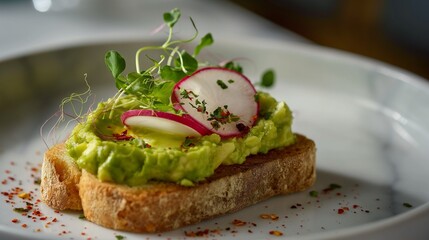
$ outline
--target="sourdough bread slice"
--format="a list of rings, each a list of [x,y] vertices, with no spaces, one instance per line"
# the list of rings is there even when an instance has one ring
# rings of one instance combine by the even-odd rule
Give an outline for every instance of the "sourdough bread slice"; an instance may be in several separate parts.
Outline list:
[[[70,194],[76,194],[76,185],[79,189],[78,195],[71,198],[80,198],[85,217],[90,221],[105,227],[121,230],[136,232],[158,232],[171,230],[192,224],[224,214],[236,211],[276,195],[296,192],[305,190],[313,184],[316,176],[315,167],[316,147],[313,141],[301,135],[297,135],[297,142],[290,146],[270,151],[266,154],[255,155],[248,157],[244,164],[236,165],[222,165],[216,170],[214,175],[192,187],[186,187],[171,183],[154,182],[140,187],[132,187],[99,181],[95,176],[83,170],[81,176],[76,174],[75,178],[68,178],[68,173],[75,173],[75,165],[72,171],[63,171],[59,168],[52,165],[71,166],[74,161],[64,152],[64,145],[60,145],[46,152],[43,168],[48,169],[42,171],[42,199],[50,206],[57,209],[79,209],[68,200],[56,199],[48,199],[47,197],[55,198],[64,197],[66,192]],[[75,182],[60,183],[61,179],[71,179]],[[59,190],[61,193],[52,193]]]

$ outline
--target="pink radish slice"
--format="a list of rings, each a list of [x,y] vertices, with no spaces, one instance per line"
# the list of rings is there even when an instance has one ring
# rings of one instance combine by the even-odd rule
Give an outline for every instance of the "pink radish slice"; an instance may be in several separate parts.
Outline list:
[[[161,132],[183,137],[192,136],[198,136],[205,135],[211,133],[206,128],[202,126],[197,122],[185,114],[181,116],[165,112],[161,112],[152,110],[140,109],[135,109],[124,112],[121,117],[122,123],[130,128],[139,128]]]
[[[175,85],[172,96],[172,101],[175,107],[182,110],[202,125],[224,138],[244,135],[249,128],[253,126],[256,120],[259,107],[258,103],[255,99],[256,90],[249,80],[244,76],[238,72],[223,68],[204,68],[181,80]]]

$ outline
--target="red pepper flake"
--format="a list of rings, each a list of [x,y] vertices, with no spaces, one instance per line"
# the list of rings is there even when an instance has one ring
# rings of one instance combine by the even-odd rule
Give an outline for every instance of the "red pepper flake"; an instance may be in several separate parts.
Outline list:
[[[344,214],[346,210],[347,211],[351,210],[347,207],[345,207],[337,209],[337,213],[340,214]]]
[[[275,230],[273,230],[269,232],[270,235],[277,236],[281,236],[284,234],[282,232]]]
[[[9,170],[5,170],[5,171],[6,174],[10,174],[12,172]]]
[[[353,208],[355,209],[360,207],[360,206],[356,204],[352,206],[354,207]]]
[[[1,183],[4,185],[8,184],[7,183],[7,180],[5,178],[4,181],[3,179]]]
[[[13,223],[17,223],[21,222],[17,219],[15,218],[10,221]]]
[[[206,230],[196,231],[197,232],[191,231],[190,232],[186,231],[184,232],[187,237],[198,237],[207,236],[209,233],[210,232],[209,229],[204,229]]]
[[[234,219],[232,223],[234,226],[243,226],[247,224],[247,222],[237,219]]]
[[[55,218],[51,221],[53,222],[57,222],[58,221],[57,218]]]
[[[27,228],[27,224],[22,224],[22,226],[21,224],[22,228]]]
[[[127,141],[133,139],[133,137],[128,135],[127,134],[127,130],[125,130],[119,134],[115,133],[113,135],[117,141]]]

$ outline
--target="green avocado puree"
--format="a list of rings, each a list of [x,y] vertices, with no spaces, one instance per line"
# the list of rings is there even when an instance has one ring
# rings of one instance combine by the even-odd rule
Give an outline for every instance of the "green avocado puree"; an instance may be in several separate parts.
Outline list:
[[[134,186],[142,185],[150,181],[163,181],[174,182],[190,187],[193,183],[203,180],[213,174],[215,169],[221,164],[242,164],[248,155],[260,153],[266,153],[272,149],[289,145],[295,143],[295,136],[291,130],[292,116],[290,109],[284,102],[278,102],[268,94],[259,92],[257,98],[260,104],[259,118],[256,123],[245,136],[227,139],[223,139],[217,134],[208,135],[197,139],[186,139],[166,133],[158,133],[145,131],[131,132],[125,128],[121,122],[120,117],[123,112],[133,108],[126,97],[120,100],[119,107],[112,110],[108,107],[108,102],[103,102],[99,104],[96,110],[89,114],[86,121],[77,125],[66,143],[67,150],[71,157],[75,159],[78,166],[97,176],[102,181],[112,182]]]

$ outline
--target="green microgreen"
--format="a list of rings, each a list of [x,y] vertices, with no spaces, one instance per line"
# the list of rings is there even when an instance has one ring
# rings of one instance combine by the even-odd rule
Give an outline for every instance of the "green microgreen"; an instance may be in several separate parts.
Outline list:
[[[175,8],[176,9],[173,9],[169,12],[167,12],[163,14],[164,22],[171,28],[173,28],[175,24],[176,24],[179,19],[181,15],[181,13],[179,9]]]
[[[240,73],[244,73],[243,72],[242,66],[235,62],[231,61],[227,62],[224,66],[224,68],[236,71]]]
[[[203,48],[213,43],[213,38],[210,33],[206,34],[195,48],[192,55],[180,47],[184,44],[193,41],[198,35],[198,31],[191,17],[190,20],[195,30],[195,34],[187,39],[173,40],[173,28],[180,19],[182,13],[176,8],[163,14],[163,19],[165,24],[170,29],[166,40],[161,46],[146,46],[137,50],[135,57],[136,71],[128,74],[123,74],[126,68],[126,62],[119,52],[115,51],[108,51],[105,56],[105,63],[115,80],[115,84],[119,91],[110,101],[112,103],[111,108],[117,107],[118,101],[123,95],[131,95],[135,97],[138,107],[142,108],[166,111],[172,112],[176,112],[171,102],[170,98],[174,85],[180,80],[186,76],[193,74],[199,67],[205,65],[195,58]],[[141,69],[140,57],[143,52],[154,52],[160,55],[156,57],[152,57],[147,54],[145,56],[151,65],[145,69]]]
[[[200,43],[198,44],[194,50],[194,52],[193,56],[197,56],[204,47],[212,45],[214,41],[212,35],[209,33],[202,38]]]

